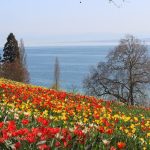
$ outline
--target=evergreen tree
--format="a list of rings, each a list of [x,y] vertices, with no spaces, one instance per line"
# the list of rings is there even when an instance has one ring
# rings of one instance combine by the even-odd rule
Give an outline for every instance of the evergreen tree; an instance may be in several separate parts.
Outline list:
[[[4,52],[3,57],[3,62],[13,62],[16,60],[14,59],[19,59],[20,55],[19,57],[19,49],[17,40],[16,40],[14,35],[12,34],[14,33],[10,33],[7,39],[7,41],[4,47],[3,52]]]
[[[13,34],[14,33],[10,33],[7,39],[7,41],[4,47],[3,51],[4,51],[1,70],[1,76],[5,78],[20,82],[28,83],[29,81],[29,74],[26,67],[26,58],[24,45],[22,39],[20,42],[20,46],[18,46],[18,43]]]
[[[2,77],[2,58],[0,53],[0,77]]]

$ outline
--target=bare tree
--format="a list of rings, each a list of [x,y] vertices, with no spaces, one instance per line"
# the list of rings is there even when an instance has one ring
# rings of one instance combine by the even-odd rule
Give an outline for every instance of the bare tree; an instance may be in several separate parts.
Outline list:
[[[54,82],[52,88],[58,90],[59,90],[60,84],[59,86],[60,74],[60,70],[59,61],[57,57],[56,56],[54,67]]]
[[[8,62],[3,63],[2,68],[2,77],[7,78],[5,79],[9,79],[19,82],[24,82],[24,74],[25,76],[24,71],[24,69],[22,65],[21,66],[20,61],[21,60],[17,59],[16,60],[10,63]]]
[[[132,105],[136,102],[141,98],[145,98],[146,96],[146,89],[148,88],[150,81],[150,59],[147,48],[142,42],[131,35],[127,36],[119,42],[121,43],[116,47],[108,54],[106,58],[107,62],[101,62],[96,66],[98,67],[92,68],[90,73],[86,79],[84,81],[84,87],[87,94],[98,96],[111,96],[124,102],[126,102]]]
[[[23,70],[22,73],[22,82],[29,83],[30,81],[30,77],[27,66],[26,60],[26,56],[24,43],[23,39],[21,39],[19,45],[20,59],[20,65],[21,65]]]

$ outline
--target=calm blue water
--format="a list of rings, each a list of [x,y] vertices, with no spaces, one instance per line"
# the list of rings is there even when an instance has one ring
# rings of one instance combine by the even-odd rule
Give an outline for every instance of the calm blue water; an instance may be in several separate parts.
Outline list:
[[[105,61],[105,57],[108,53],[109,51],[113,49],[113,46],[58,46],[52,47],[30,47],[26,48],[27,60],[28,69],[30,73],[30,77],[31,81],[32,84],[37,85],[49,87],[52,85],[54,77],[54,68],[55,58],[58,57],[60,65],[61,76],[60,77],[60,82],[61,88],[62,88],[69,91],[70,89],[71,91],[73,87],[75,87],[79,90],[82,91],[82,84],[83,80],[86,76],[88,74],[89,70],[92,65],[96,65],[99,61]]]
[[[26,48],[27,59],[28,67],[30,74],[31,82],[32,84],[44,86],[49,87],[52,85],[54,77],[54,70],[55,58],[58,57],[60,66],[60,82],[61,88],[68,90],[72,90],[73,87],[82,90],[82,84],[83,80],[89,71],[89,69],[92,65],[96,65],[99,61],[105,60],[105,57],[112,47],[113,46],[58,46],[56,47],[38,47]]]

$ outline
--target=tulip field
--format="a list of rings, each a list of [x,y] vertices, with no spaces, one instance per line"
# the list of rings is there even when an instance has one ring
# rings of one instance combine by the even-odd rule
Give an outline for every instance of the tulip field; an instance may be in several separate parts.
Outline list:
[[[78,94],[69,93],[62,91],[57,91],[41,87],[10,81],[2,78],[0,81],[0,100],[1,98],[0,107],[0,150],[64,150],[128,150],[150,150],[150,109],[131,106],[118,102],[105,100]]]

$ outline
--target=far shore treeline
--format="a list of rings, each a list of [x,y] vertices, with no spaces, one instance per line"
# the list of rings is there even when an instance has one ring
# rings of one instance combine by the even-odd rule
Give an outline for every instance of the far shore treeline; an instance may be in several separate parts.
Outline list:
[[[148,105],[150,102],[148,93],[150,81],[150,59],[146,45],[142,41],[131,35],[129,35],[122,39],[121,38],[119,45],[115,47],[112,51],[110,51],[106,57],[106,62],[99,62],[97,66],[93,67],[83,82],[83,87],[85,94],[94,96],[98,97],[102,97],[106,99],[115,99],[127,104],[134,105]],[[17,41],[14,34],[10,33],[7,38],[6,42],[3,49],[3,53],[0,59],[0,77],[20,82],[26,83],[30,83],[30,77],[29,72],[27,67],[25,49],[23,40]],[[54,72],[54,83],[49,87],[59,91],[61,88],[59,81],[60,79],[60,70],[59,61],[57,57],[55,61]]]

